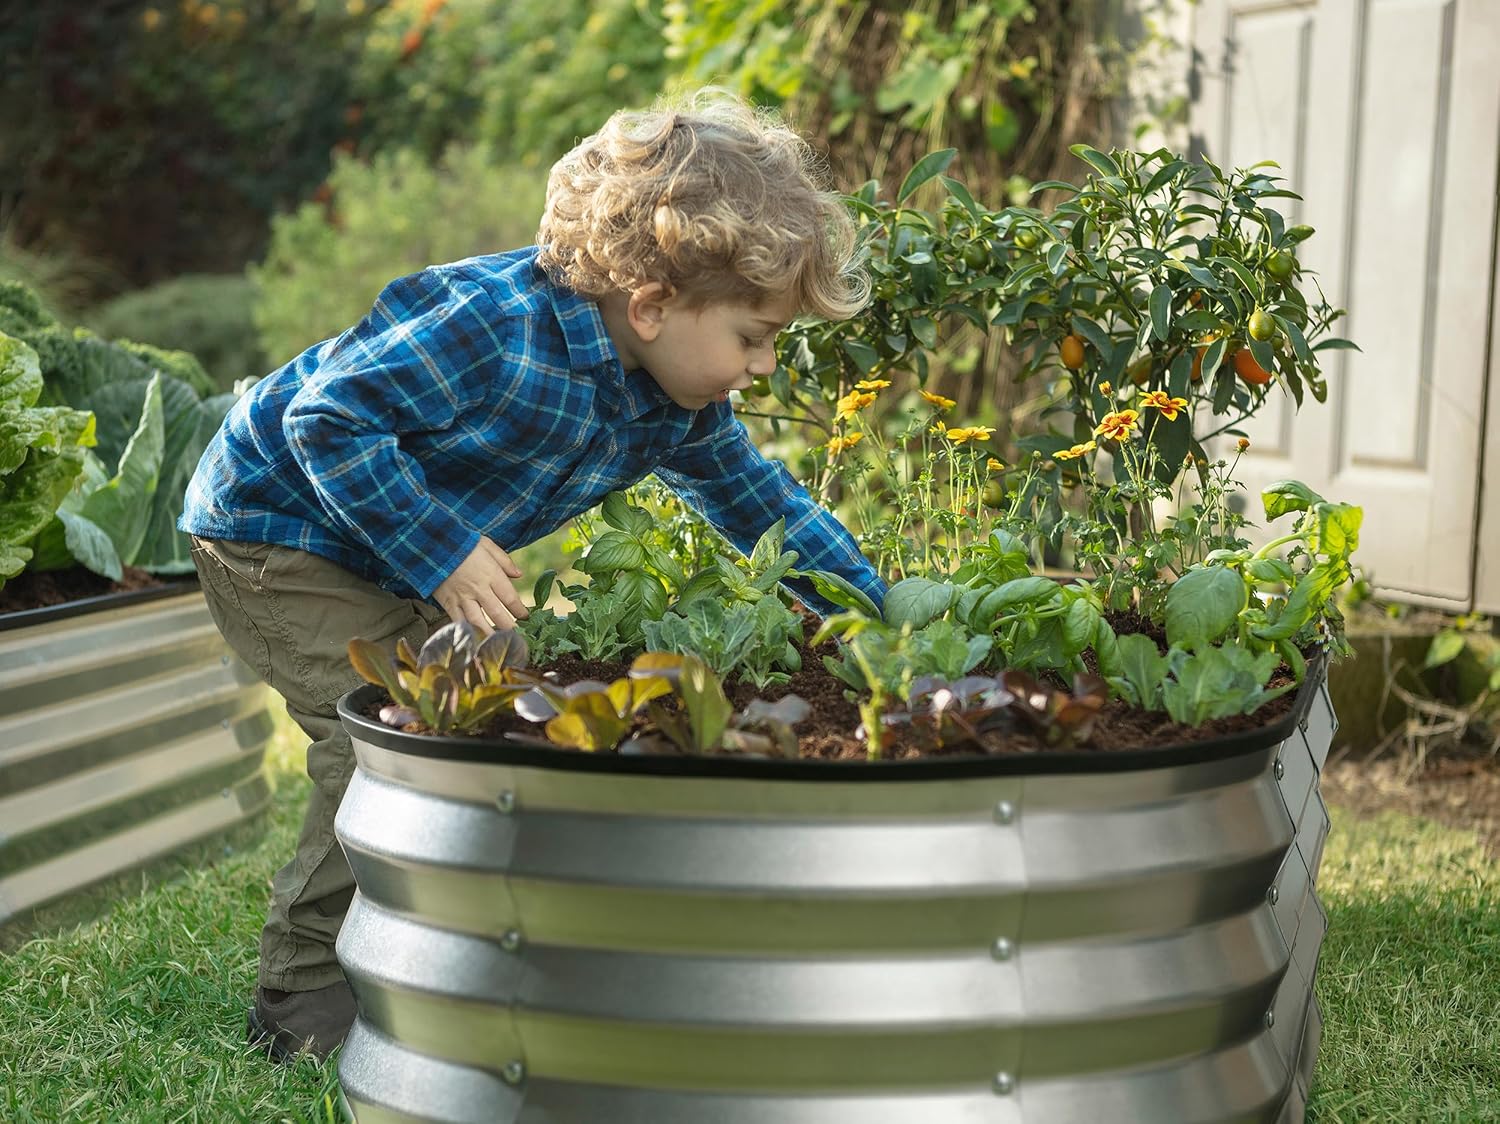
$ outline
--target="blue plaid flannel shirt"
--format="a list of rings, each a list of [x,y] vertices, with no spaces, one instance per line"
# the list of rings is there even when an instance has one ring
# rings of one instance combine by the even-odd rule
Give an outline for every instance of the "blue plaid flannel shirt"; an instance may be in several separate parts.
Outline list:
[[[233,407],[196,468],[178,527],[199,537],[282,544],[321,555],[401,596],[428,598],[486,534],[506,550],[526,545],[652,472],[745,553],[778,517],[786,516],[786,548],[798,551],[800,567],[835,571],[880,603],[886,588],[844,527],[778,464],[763,458],[726,402],[693,412],[675,405],[644,370],[624,371],[595,302],[550,282],[529,248],[435,267],[390,283],[365,319],[339,336],[316,345],[255,384]],[[825,614],[832,608],[804,582],[789,583],[810,607]]]

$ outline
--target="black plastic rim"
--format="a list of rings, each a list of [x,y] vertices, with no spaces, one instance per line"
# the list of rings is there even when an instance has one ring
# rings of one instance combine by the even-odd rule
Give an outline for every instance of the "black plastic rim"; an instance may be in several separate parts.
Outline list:
[[[165,584],[137,590],[111,593],[71,601],[56,605],[0,614],[0,632],[43,624],[89,613],[128,606],[182,595],[200,589],[196,574],[163,578]]]
[[[1228,736],[1127,751],[1053,751],[990,755],[957,755],[900,760],[854,761],[752,758],[735,755],[623,755],[539,747],[498,740],[406,733],[365,717],[360,711],[386,695],[382,687],[368,683],[342,696],[336,709],[350,736],[382,749],[432,759],[603,774],[683,777],[837,781],[900,781],[1024,775],[1119,773],[1222,760],[1273,748],[1300,727],[1324,678],[1327,660],[1321,652],[1310,663],[1290,711],[1268,726]]]

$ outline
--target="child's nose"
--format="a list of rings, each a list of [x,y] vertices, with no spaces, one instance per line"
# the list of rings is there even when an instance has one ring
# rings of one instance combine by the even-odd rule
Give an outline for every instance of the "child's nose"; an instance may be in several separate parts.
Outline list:
[[[773,348],[759,348],[752,352],[747,367],[747,372],[754,377],[768,376],[774,372],[776,367],[776,360]]]

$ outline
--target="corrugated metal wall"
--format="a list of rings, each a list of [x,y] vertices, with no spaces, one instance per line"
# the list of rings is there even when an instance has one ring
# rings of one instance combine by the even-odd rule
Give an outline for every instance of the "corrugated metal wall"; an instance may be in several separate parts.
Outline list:
[[[269,789],[261,764],[273,728],[265,689],[250,670],[231,655],[212,622],[200,592],[193,591],[0,631],[0,926],[23,921],[32,911],[94,883],[235,827],[268,805]]]
[[[1282,742],[1212,762],[1126,772],[867,782],[616,775],[418,757],[355,739],[360,765],[336,821],[360,887],[338,945],[362,1011],[340,1059],[342,1089],[362,1124],[423,1120],[565,1124],[971,1124],[1008,1121],[1300,1121],[1321,1028],[1311,990],[1326,921],[1312,888],[1328,823],[1316,781],[1336,724],[1325,687],[1317,686],[1301,726]]]

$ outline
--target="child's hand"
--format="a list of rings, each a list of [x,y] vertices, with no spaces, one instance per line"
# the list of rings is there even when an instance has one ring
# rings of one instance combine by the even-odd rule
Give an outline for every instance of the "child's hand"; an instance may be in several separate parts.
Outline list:
[[[521,571],[506,552],[487,537],[481,537],[479,543],[450,576],[434,590],[434,597],[454,622],[468,621],[487,636],[495,627],[511,628],[517,620],[530,615],[510,580],[521,576]]]

